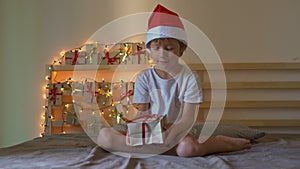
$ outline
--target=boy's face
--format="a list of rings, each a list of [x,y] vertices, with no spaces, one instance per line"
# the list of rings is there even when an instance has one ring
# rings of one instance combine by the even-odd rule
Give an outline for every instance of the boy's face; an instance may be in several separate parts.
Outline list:
[[[151,42],[150,43],[150,52],[151,56],[157,67],[163,69],[167,69],[167,70],[178,64],[178,60],[180,56],[181,56],[183,51],[181,51],[180,45],[178,41],[174,39],[157,39],[159,40],[154,40]]]

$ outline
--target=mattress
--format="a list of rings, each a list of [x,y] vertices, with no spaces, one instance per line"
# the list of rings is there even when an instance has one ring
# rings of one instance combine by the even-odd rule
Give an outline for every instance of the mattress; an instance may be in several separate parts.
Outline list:
[[[219,169],[258,169],[262,168],[283,169],[293,169],[300,168],[300,135],[290,134],[269,134],[253,143],[253,145],[251,149],[227,153],[222,153],[200,157],[187,158],[165,155],[158,155],[146,158],[136,158],[119,156],[108,152],[99,147],[85,134],[64,134],[38,138],[13,146],[0,149],[0,168],[87,168],[94,168],[109,169],[113,168],[120,169],[160,169],[164,168],[181,169],[191,169],[195,168],[200,169],[210,169],[214,168]]]

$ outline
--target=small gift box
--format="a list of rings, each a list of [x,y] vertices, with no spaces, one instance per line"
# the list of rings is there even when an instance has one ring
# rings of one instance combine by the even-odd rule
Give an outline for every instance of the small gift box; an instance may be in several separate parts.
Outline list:
[[[98,83],[96,82],[85,82],[83,88],[84,90],[83,91],[84,101],[87,103],[97,103],[96,92],[97,87],[98,89]]]
[[[65,58],[65,64],[68,65],[74,65],[78,62],[77,61],[79,55],[78,54],[78,50],[70,50],[72,51],[67,51],[64,56]]]
[[[111,103],[111,96],[107,94],[99,94],[98,97],[98,105],[101,107],[106,107],[110,105]]]
[[[79,96],[83,96],[83,90],[84,86],[83,83],[79,82],[73,82],[72,85],[72,95]]]
[[[118,45],[116,45],[111,48],[110,49],[106,48],[103,49],[103,55],[101,59],[100,64],[106,64],[110,65],[111,63],[111,65],[120,64],[120,46]]]
[[[163,144],[165,137],[164,139],[163,129],[165,124],[165,120],[164,116],[160,116],[152,114],[148,114],[148,115],[141,116],[135,119],[131,122],[127,124],[128,131],[126,137],[126,144],[130,146],[136,146],[148,144]]]
[[[100,113],[98,112],[94,112],[94,111],[88,114],[86,124],[87,126],[86,130],[87,128],[87,133],[91,135],[98,135],[100,129],[103,125],[103,123],[101,121]]]
[[[72,93],[72,91],[71,82],[64,82],[63,84],[62,82],[63,91],[62,89],[62,94],[65,95],[71,95]]]
[[[97,101],[99,106],[102,107],[106,107],[110,105],[111,104],[112,96],[111,87],[111,83],[107,82],[106,82],[102,81],[104,82],[99,82],[98,84],[99,88],[97,94],[98,92],[98,101]]]
[[[67,112],[66,115],[66,124],[77,125],[79,125],[78,119],[75,112]]]
[[[80,51],[79,53],[78,51],[78,55],[77,62],[75,63],[80,64],[86,64],[86,52],[84,51]]]
[[[129,105],[133,103],[132,102],[134,91],[134,82],[122,82],[120,86],[121,88],[121,93],[120,100],[121,104],[125,105]]]
[[[83,109],[83,110],[79,112],[79,116],[78,118],[82,127],[83,127],[89,136],[91,136],[98,135],[99,133],[100,128],[104,125],[105,125],[103,120],[100,118],[102,118],[99,111],[96,111],[88,109]]]
[[[131,53],[132,55],[132,43],[123,43],[121,44],[120,45],[120,64],[132,64]]]
[[[99,49],[100,45],[97,43],[93,43],[91,44],[87,44],[85,45],[87,64],[95,64],[93,65],[99,64]]]
[[[131,56],[132,58],[132,64],[145,64],[147,63],[147,59],[145,45],[142,43],[135,43],[137,44],[133,44],[132,49],[133,52]]]
[[[58,84],[51,84],[49,90],[50,103],[54,105],[61,105],[62,103],[62,94],[61,90],[62,88],[62,84],[60,83],[56,83]]]

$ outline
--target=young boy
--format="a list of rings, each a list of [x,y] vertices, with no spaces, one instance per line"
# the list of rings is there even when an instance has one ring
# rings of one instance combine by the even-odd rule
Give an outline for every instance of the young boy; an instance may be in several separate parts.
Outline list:
[[[191,129],[195,122],[197,116],[199,105],[202,101],[202,95],[199,80],[195,74],[190,71],[187,67],[179,63],[179,58],[185,50],[187,46],[187,41],[183,25],[178,15],[162,6],[158,5],[151,16],[148,23],[148,29],[146,37],[146,44],[147,48],[156,66],[147,70],[139,75],[136,80],[135,85],[133,102],[138,103],[138,110],[140,114],[144,113],[161,114],[167,116],[167,121],[173,125],[165,132],[166,136],[164,144],[160,146],[150,145],[144,146],[143,153],[161,153],[170,150],[166,153],[185,157],[202,156],[214,153],[240,150],[251,147],[250,141],[245,139],[222,136],[210,137],[202,144],[198,138],[200,129],[195,126]],[[98,144],[112,150],[117,151],[138,152],[138,150],[125,145],[125,137],[119,133],[110,129],[102,129],[99,134]],[[193,133],[188,131],[198,131]]]

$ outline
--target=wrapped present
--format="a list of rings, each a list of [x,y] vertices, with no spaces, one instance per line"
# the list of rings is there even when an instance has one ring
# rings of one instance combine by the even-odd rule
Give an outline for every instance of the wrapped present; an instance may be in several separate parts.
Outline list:
[[[133,47],[132,52],[133,50],[132,57],[132,64],[145,64],[147,63],[147,59],[145,45],[142,43],[135,43],[137,44],[133,44],[132,49]]]
[[[111,84],[107,82],[102,81],[104,82],[99,82],[98,84],[99,88],[97,94],[98,92],[97,101],[99,106],[102,107],[106,107],[111,105],[112,98],[112,94],[111,89],[110,90]]]
[[[130,146],[136,146],[148,144],[163,144],[165,139],[164,136],[163,129],[165,124],[165,120],[164,116],[160,116],[152,114],[148,114],[148,115],[141,116],[135,119],[131,122],[127,124],[128,131],[126,137],[126,144]]]
[[[72,85],[72,95],[79,96],[83,96],[83,90],[84,86],[82,82],[73,82]]]
[[[100,64],[107,64],[109,65],[120,64],[120,46],[118,45],[113,46],[112,48],[108,49],[107,47],[103,49],[104,56],[102,58]]]
[[[78,51],[78,56],[76,64],[86,64],[86,52],[84,51],[80,51],[79,53]]]
[[[66,124],[77,125],[79,125],[78,119],[75,112],[67,112],[66,115]]]
[[[121,86],[121,93],[120,100],[121,104],[125,105],[129,105],[133,103],[132,102],[134,91],[134,82],[122,82],[120,88]]]
[[[97,103],[96,92],[97,87],[98,89],[98,83],[96,82],[85,82],[83,88],[84,90],[83,91],[84,101],[87,103]]]
[[[79,55],[78,54],[78,50],[70,50],[72,51],[68,51],[64,54],[65,60],[65,64],[68,65],[74,65],[78,62],[77,61]]]
[[[97,98],[98,102],[97,100],[99,106],[102,107],[106,107],[110,105],[111,103],[111,96],[107,94],[99,94]]]
[[[62,84],[60,83],[56,83],[58,84],[51,84],[49,89],[49,93],[50,103],[54,105],[61,105],[62,103],[62,94],[61,90],[62,88]]]
[[[83,129],[85,129],[85,132],[90,136],[98,135],[99,133],[100,128],[105,125],[105,122],[100,118],[102,118],[99,111],[95,111],[90,109],[83,109],[83,110],[79,112],[79,116],[78,118]]]
[[[94,43],[92,44],[87,44],[85,45],[86,49],[86,52],[87,64],[99,64],[99,45],[98,43]]]
[[[88,114],[86,123],[87,127],[87,132],[88,134],[97,135],[99,134],[99,131],[102,126],[103,125],[101,121],[100,112],[93,112],[95,111],[92,112]]]
[[[71,95],[72,94],[72,90],[71,83],[69,82],[66,82],[62,83],[63,90],[62,94],[65,95]]]
[[[132,43],[122,43],[120,46],[120,64],[132,64],[131,54],[132,52]]]

